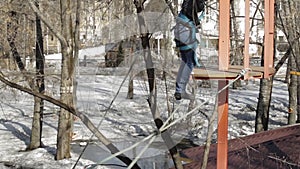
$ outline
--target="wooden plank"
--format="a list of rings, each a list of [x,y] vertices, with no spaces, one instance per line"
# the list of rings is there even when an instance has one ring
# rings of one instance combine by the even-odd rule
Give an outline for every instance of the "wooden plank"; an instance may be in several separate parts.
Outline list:
[[[232,79],[236,77],[237,73],[233,72],[222,71],[218,70],[202,69],[194,69],[193,72],[194,72],[193,77],[194,75],[195,79]]]
[[[208,79],[219,80],[226,79],[230,80],[231,79],[235,79],[244,68],[243,66],[235,65],[234,66],[230,66],[228,70],[224,71],[219,70],[218,67],[214,66],[202,68],[197,68],[193,69],[193,77],[197,80],[203,80]],[[251,72],[250,70],[248,74],[249,78],[263,78],[264,71],[264,67],[252,66],[250,66]],[[269,68],[270,75],[273,75],[275,71],[274,68]],[[176,74],[177,74],[178,69],[173,69],[172,72]]]

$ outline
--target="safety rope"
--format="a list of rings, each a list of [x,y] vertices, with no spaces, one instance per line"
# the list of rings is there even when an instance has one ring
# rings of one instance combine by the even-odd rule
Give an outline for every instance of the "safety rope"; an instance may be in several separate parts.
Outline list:
[[[119,155],[123,154],[128,151],[133,149],[134,148],[135,148],[142,143],[158,135],[158,133],[157,132],[153,132],[153,133],[141,140],[142,141],[137,142],[131,146],[125,149],[123,149],[123,150],[111,155],[111,156],[108,157],[99,162],[100,163],[86,165],[84,168],[87,169],[94,169],[96,166],[101,165],[106,162],[110,160]]]
[[[128,167],[128,169],[131,169],[136,163],[148,148],[153,142],[155,140],[158,135],[156,133],[155,137],[154,135],[145,147],[144,145],[144,147],[141,151],[135,158]]]
[[[247,72],[251,70],[250,68],[244,68],[246,69],[242,69],[241,71],[234,80],[233,80],[225,86],[214,95],[213,95],[204,102],[193,109],[189,112],[177,119],[173,121],[168,125],[165,124],[169,124],[166,122],[169,122],[171,118],[172,117],[169,117],[161,128],[161,131],[164,131],[171,127],[177,123],[181,120],[185,118],[196,111],[198,109],[204,105],[208,103],[208,101],[209,101],[214,98],[218,96],[218,94],[222,92],[232,84],[244,76]],[[173,115],[173,114],[174,113],[170,114]]]
[[[136,58],[135,58],[129,69],[120,86],[116,94],[112,100],[110,104],[106,110],[103,116],[103,117],[97,126],[98,129],[101,125],[103,121],[107,115],[108,114],[108,110],[110,110],[112,106],[112,105],[116,99],[119,94],[122,87],[130,73],[131,72],[136,61]],[[80,154],[73,167],[73,169],[76,167],[79,161],[83,154],[90,142],[94,135],[94,133],[93,133],[88,140],[87,143]],[[168,9],[168,7],[165,7],[164,11]],[[128,27],[130,27],[126,24],[123,24]]]
[[[160,134],[176,124],[180,121],[193,113],[204,105],[208,103],[208,101],[214,98],[215,98],[222,92],[235,82],[244,76],[245,76],[248,71],[252,71],[251,70],[250,68],[244,68],[246,69],[242,69],[234,80],[233,80],[221,89],[214,95],[213,95],[204,102],[193,109],[184,115],[177,119],[169,123],[173,117],[176,111],[172,112],[171,114],[165,122],[161,127],[161,128],[153,132],[153,133],[146,137],[142,140],[123,150],[108,157],[96,164],[91,164],[84,167],[87,169],[93,169],[97,166],[99,165],[103,165],[103,163],[109,160],[130,150],[131,150],[147,140],[151,139],[149,142],[137,157],[132,162],[128,168],[130,168],[139,160],[141,156],[150,145],[155,139]]]
[[[102,119],[100,121],[97,126],[97,128],[99,128],[107,115],[109,110],[110,110],[113,104],[120,92],[122,87],[130,73],[131,72],[136,61],[136,58],[135,58],[130,66],[130,67],[122,82],[117,91],[117,92],[112,100],[109,105],[104,114]],[[76,169],[75,168],[77,165],[80,159],[88,146],[95,134],[96,133],[93,133],[88,140],[86,145],[85,145],[83,149],[72,168],[72,169]]]

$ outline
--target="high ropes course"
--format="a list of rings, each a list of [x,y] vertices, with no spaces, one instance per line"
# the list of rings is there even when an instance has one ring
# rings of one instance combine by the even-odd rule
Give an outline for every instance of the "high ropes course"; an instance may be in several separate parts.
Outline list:
[[[264,55],[263,53],[264,59],[263,67],[254,67],[250,65],[249,58],[250,17],[250,0],[245,0],[245,29],[243,66],[232,66],[229,64],[230,48],[230,0],[220,0],[219,3],[220,10],[219,19],[219,42],[218,61],[219,65],[217,70],[209,70],[195,69],[194,72],[195,79],[203,79],[212,78],[218,80],[218,86],[219,90],[224,89],[223,91],[218,93],[218,103],[217,107],[218,115],[218,125],[217,127],[218,131],[217,142],[216,163],[217,169],[224,169],[228,168],[228,112],[229,102],[228,104],[229,89],[225,88],[228,84],[230,79],[234,79],[238,76],[241,69],[248,70],[243,76],[243,79],[256,78],[270,78],[274,72],[273,65],[273,57],[274,21],[274,0],[265,0],[264,3]],[[202,155],[200,151],[193,151],[193,153],[200,156]],[[186,168],[196,168],[195,166]]]
[[[263,168],[260,162],[264,160],[252,157],[256,155],[262,157],[261,154],[267,155],[269,148],[276,147],[278,151],[282,150],[281,154],[284,154],[288,157],[293,148],[283,148],[285,141],[291,137],[296,136],[299,142],[300,131],[297,125],[260,133],[232,140],[228,140],[228,110],[230,105],[228,101],[229,93],[229,86],[234,82],[238,80],[246,80],[254,78],[258,79],[265,78],[269,78],[273,76],[275,72],[273,67],[274,43],[274,11],[275,4],[274,0],[264,0],[264,41],[263,66],[257,66],[251,65],[249,60],[250,22],[250,0],[245,0],[245,25],[243,65],[238,66],[234,65],[230,65],[230,8],[230,0],[219,0],[219,20],[218,65],[214,67],[196,68],[193,71],[193,79],[198,80],[216,80],[218,83],[217,91],[215,97],[217,101],[216,109],[217,115],[217,142],[210,147],[208,158],[207,168],[227,169],[228,167],[241,168],[241,161],[248,163],[244,166],[250,166],[250,161],[257,161],[255,168]],[[157,131],[147,136],[140,141],[113,155],[108,157],[97,164],[86,166],[86,168],[93,168],[104,163],[109,160],[118,156],[138,146],[142,143],[147,143],[136,156],[128,168],[132,168],[146,150],[157,137],[180,121],[193,113],[206,103],[201,104],[197,104],[195,108],[177,119],[172,119],[173,115],[168,118]],[[201,167],[203,160],[203,155],[205,151],[205,146],[201,146],[182,150],[181,154],[183,154],[188,158],[192,161],[182,166],[184,168],[197,169]],[[268,159],[264,159],[266,163],[270,168],[279,165],[272,163],[272,157],[268,157]],[[297,147],[293,141],[289,140],[290,143]],[[254,151],[251,148],[252,146],[256,146]],[[298,161],[291,156],[290,159]],[[290,163],[291,166],[298,164]]]
[[[219,64],[218,68],[194,69],[194,79],[214,79],[218,80],[218,86],[219,90],[224,89],[223,91],[218,93],[218,132],[217,143],[210,147],[206,168],[215,168],[219,169],[238,168],[299,168],[299,153],[294,151],[300,147],[299,141],[300,131],[300,125],[295,125],[281,128],[254,134],[245,137],[233,139],[228,141],[228,109],[229,105],[228,100],[229,89],[224,87],[229,84],[229,80],[234,80],[240,73],[241,68],[247,72],[240,78],[246,80],[252,78],[270,78],[274,73],[273,63],[274,47],[274,17],[275,4],[274,0],[264,0],[264,7],[264,62],[262,67],[252,66],[249,61],[250,7],[250,0],[245,0],[245,21],[244,62],[242,66],[229,65],[230,37],[230,0],[219,1],[220,6],[219,35],[219,52],[218,54]],[[205,146],[186,149],[182,151],[186,158],[192,159],[192,162],[184,165],[184,168],[194,169],[201,168],[204,156]]]

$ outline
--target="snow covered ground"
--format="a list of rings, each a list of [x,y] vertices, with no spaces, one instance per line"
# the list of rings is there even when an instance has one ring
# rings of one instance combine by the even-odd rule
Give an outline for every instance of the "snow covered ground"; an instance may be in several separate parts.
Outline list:
[[[79,120],[75,121],[74,128],[75,135],[72,146],[72,158],[59,161],[54,161],[54,156],[56,149],[56,133],[58,117],[58,108],[46,101],[43,131],[43,143],[46,147],[28,152],[24,151],[30,140],[30,134],[33,106],[33,97],[17,91],[1,84],[0,113],[0,169],[5,168],[64,168],[68,169],[73,167],[87,141],[90,140],[90,144],[75,168],[82,168],[86,165],[99,162],[110,155],[108,150],[95,138],[91,138],[91,133]],[[141,140],[155,131],[155,126],[153,120],[147,101],[148,92],[147,81],[142,77],[135,78],[134,83],[134,99],[127,99],[128,78],[124,79],[127,69],[108,69],[93,67],[79,67],[77,78],[78,86],[77,93],[78,109],[86,113],[86,114],[105,136],[112,140],[119,149],[124,149]],[[229,137],[230,139],[254,133],[255,113],[259,89],[259,80],[250,80],[248,83],[242,82],[242,87],[236,90],[230,89],[229,108]],[[175,141],[179,141],[183,138],[188,138],[200,145],[204,143],[206,135],[207,121],[203,113],[197,111],[190,117],[186,118],[176,125],[172,127],[171,132]],[[270,129],[282,126],[287,123],[288,95],[287,85],[280,81],[275,79],[270,114]],[[167,156],[167,150],[160,137],[157,137],[151,145],[143,155],[139,163],[142,168],[164,168],[171,165]],[[214,99],[211,99],[216,92],[216,82],[212,81],[211,87],[207,88],[199,88],[197,94],[197,105],[207,101],[200,110],[210,116],[213,111]],[[158,78],[158,109],[165,120],[168,116],[168,110],[166,98],[164,81]],[[46,82],[47,88],[50,92],[46,93],[57,98],[59,85],[56,76],[49,76]],[[177,110],[174,117],[176,119],[187,113],[188,101],[184,101],[170,105]],[[107,162],[105,166],[97,167],[100,168],[124,168],[122,163],[116,159],[112,159]],[[147,145],[146,141],[136,148],[131,150],[126,153],[129,157],[136,157],[139,152]],[[168,94],[174,93],[174,79],[170,77],[167,82],[169,90]],[[112,103],[116,95],[115,101]]]

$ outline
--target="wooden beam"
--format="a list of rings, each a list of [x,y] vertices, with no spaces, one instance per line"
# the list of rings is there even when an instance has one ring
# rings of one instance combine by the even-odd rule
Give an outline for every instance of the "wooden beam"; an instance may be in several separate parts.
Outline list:
[[[217,169],[227,169],[228,159],[228,142],[227,138],[228,130],[228,87],[224,91],[218,94],[218,137],[217,160]],[[229,69],[229,64],[230,42],[230,0],[220,0],[219,3],[220,10],[219,19],[219,70],[225,71]],[[228,80],[220,80],[218,86],[219,90],[226,86],[228,84]]]
[[[219,69],[222,70],[227,70],[229,67],[229,60],[230,42],[230,0],[220,0],[219,3],[220,8],[219,23]]]
[[[265,5],[264,28],[265,35],[264,40],[264,78],[269,78],[270,76],[269,68],[272,68],[273,66],[274,45],[274,0],[265,0]]]
[[[249,68],[249,49],[250,33],[250,0],[245,0],[245,27],[244,44],[244,69]],[[244,79],[248,79],[248,73],[246,73],[244,77]]]
[[[228,167],[228,119],[228,97],[229,89],[227,88],[218,94],[218,128],[217,155],[217,169],[227,169]],[[228,85],[228,80],[219,80],[218,83],[218,91],[219,91]]]

